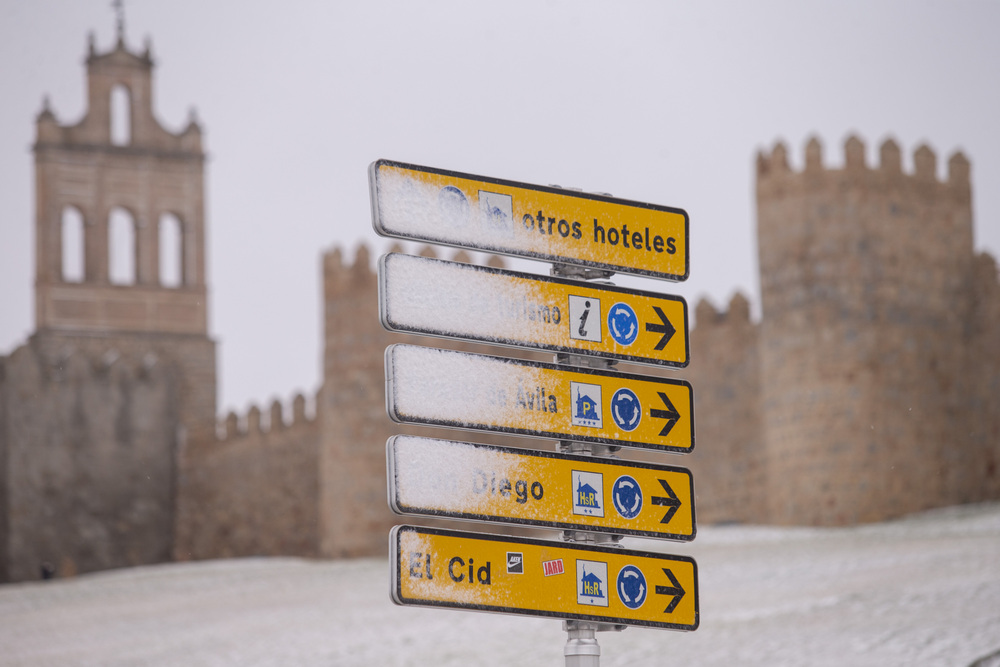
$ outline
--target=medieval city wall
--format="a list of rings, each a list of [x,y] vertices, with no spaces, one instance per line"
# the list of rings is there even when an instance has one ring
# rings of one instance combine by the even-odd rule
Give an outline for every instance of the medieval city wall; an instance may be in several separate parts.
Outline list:
[[[377,273],[364,246],[349,263],[338,249],[322,256],[325,336],[322,385],[311,417],[300,395],[288,416],[279,402],[216,422],[216,344],[209,338],[204,219],[204,157],[200,129],[193,116],[182,133],[169,133],[154,119],[150,53],[132,53],[121,36],[113,50],[99,55],[91,44],[87,60],[88,111],[79,122],[61,125],[47,103],[36,119],[36,333],[0,362],[0,581],[23,580],[171,560],[261,555],[352,557],[386,554],[388,529],[400,522],[429,523],[395,516],[388,509],[385,442],[396,433],[553,450],[555,441],[395,424],[386,416],[384,349],[401,342],[552,362],[552,354],[386,332],[379,322]],[[973,252],[970,162],[955,153],[940,179],[936,156],[926,145],[914,151],[912,173],[903,170],[900,148],[891,139],[880,146],[877,166],[867,164],[864,144],[854,136],[846,141],[842,168],[825,167],[818,140],[807,143],[803,170],[792,170],[783,144],[757,160],[757,220],[763,316],[754,323],[746,297],[737,294],[722,311],[703,300],[696,308],[689,367],[680,371],[622,363],[621,370],[689,379],[695,391],[695,450],[684,458],[625,448],[616,455],[692,468],[698,521],[836,525],[881,520],[921,509],[1000,498],[1000,286],[995,258]],[[111,279],[111,211],[131,219],[133,277]],[[124,85],[130,101],[131,135],[123,142],[111,136],[110,93]],[[160,226],[177,222],[179,282],[160,267]],[[80,227],[83,275],[68,276],[63,249],[67,224]],[[448,258],[468,263],[469,255],[458,251]]]
[[[971,471],[969,489],[970,499],[1000,499],[1000,280],[996,259],[986,253],[979,253],[974,260],[971,310],[973,317],[969,330],[969,342],[966,347],[965,378],[969,394],[969,413],[964,427],[969,433],[970,445],[969,466]]]
[[[4,496],[6,529],[5,552],[8,580],[38,579],[45,570],[65,574],[159,562],[170,559],[173,529],[177,446],[187,436],[181,417],[180,387],[198,374],[185,366],[201,359],[214,366],[214,345],[205,339],[167,340],[156,337],[74,336],[40,331],[4,360],[3,403]]]
[[[373,258],[363,245],[356,253],[353,263],[347,263],[340,248],[324,254],[323,262],[325,316],[324,385],[317,408],[320,425],[320,554],[325,557],[381,556],[387,554],[389,528],[400,523],[439,525],[436,521],[393,515],[387,503],[386,442],[390,436],[403,433],[427,437],[554,450],[555,441],[450,429],[395,424],[386,413],[384,351],[392,343],[407,343],[500,356],[512,356],[552,362],[552,355],[439,338],[399,334],[386,331],[379,322],[378,281]],[[459,251],[444,258],[465,263],[472,261],[467,253]],[[432,258],[440,251],[425,245],[418,254]],[[503,266],[502,260],[494,256],[487,262],[491,266]],[[403,251],[397,245],[391,251]]]
[[[970,395],[965,376],[979,372],[966,364],[973,291],[973,251],[969,162],[959,153],[949,159],[947,179],[938,180],[935,155],[925,145],[914,152],[914,174],[902,172],[899,147],[889,139],[880,148],[880,165],[868,167],[861,141],[852,136],[846,143],[843,169],[824,168],[818,141],[808,143],[803,171],[790,170],[784,145],[758,158],[757,181],[759,251],[762,288],[761,360],[762,416],[767,462],[770,517],[773,522],[821,525],[875,521],[922,509],[981,498],[977,454],[968,436]]]
[[[10,565],[9,554],[8,479],[8,467],[7,463],[8,453],[7,412],[8,392],[12,390],[7,378],[8,357],[0,356],[0,582],[6,582],[11,580],[9,572]]]
[[[318,554],[319,475],[318,470],[319,434],[317,420],[307,415],[305,398],[300,394],[292,400],[292,415],[286,416],[282,404],[274,400],[263,420],[259,407],[251,407],[243,419],[231,412],[220,427],[220,437],[187,445],[179,456],[177,516],[173,555],[176,560],[269,555],[287,555],[314,557]]]
[[[760,404],[759,325],[751,320],[748,300],[741,294],[737,294],[730,300],[727,311],[719,311],[707,300],[701,300],[695,310],[695,327],[691,332],[691,363],[679,375],[692,383],[695,405],[695,448],[692,453],[678,460],[676,464],[691,468],[694,477],[697,519],[704,523],[732,522],[758,523],[765,519],[767,510]]]

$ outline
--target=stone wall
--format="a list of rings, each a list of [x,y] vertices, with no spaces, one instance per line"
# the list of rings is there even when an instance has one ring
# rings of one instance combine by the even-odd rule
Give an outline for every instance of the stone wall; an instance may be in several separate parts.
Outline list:
[[[902,173],[899,148],[890,139],[880,147],[880,165],[872,168],[865,164],[863,144],[854,136],[846,142],[843,169],[824,169],[818,141],[808,143],[804,171],[792,172],[781,144],[757,162],[758,227],[763,309],[760,349],[763,433],[766,448],[771,521],[780,523],[843,524],[880,520],[905,513],[974,499],[971,469],[982,464],[968,436],[969,405],[975,399],[963,378],[979,370],[966,364],[965,348],[972,319],[973,252],[969,163],[960,153],[949,159],[947,180],[938,181],[935,155],[925,146],[915,150],[913,174]]]
[[[971,446],[967,460],[970,478],[963,501],[990,498],[1000,498],[1000,282],[996,260],[985,252],[975,258],[973,270],[973,293],[971,309],[973,316],[969,330],[964,377],[970,398],[967,422],[962,425],[968,432]]]
[[[386,442],[391,435],[405,433],[430,437],[554,450],[554,441],[392,423],[386,412],[384,350],[392,343],[408,343],[487,354],[551,361],[553,356],[446,339],[390,333],[380,325],[377,276],[368,249],[362,245],[351,264],[346,263],[339,248],[324,255],[323,263],[325,310],[324,387],[317,407],[320,426],[320,554],[325,557],[351,557],[387,554],[389,529],[398,523],[437,524],[409,517],[402,518],[391,513],[387,503]],[[457,252],[451,260],[470,263],[467,253]],[[430,257],[436,256],[433,249],[425,246],[419,254]],[[490,266],[503,266],[502,260],[493,256],[489,261]]]
[[[186,436],[181,419],[182,403],[178,398],[185,371],[177,356],[189,363],[206,356],[214,364],[214,348],[208,340],[184,341],[122,337],[80,337],[40,332],[6,358],[4,404],[5,496],[7,575],[11,580],[39,579],[43,566],[64,574],[159,562],[169,559],[173,532],[177,445]]]
[[[11,390],[11,386],[7,379],[8,357],[0,356],[0,582],[10,581],[9,538],[8,481],[8,440],[7,411],[8,395]]]
[[[294,398],[291,420],[285,419],[281,402],[273,401],[263,424],[260,410],[253,406],[242,421],[232,412],[225,419],[223,438],[188,445],[181,453],[179,465],[177,519],[173,553],[176,560],[267,555],[288,555],[315,557],[318,553],[318,455],[319,435],[317,421],[306,416],[305,398],[299,395]]]
[[[727,311],[719,312],[706,299],[699,302],[695,312],[696,327],[691,333],[691,364],[679,374],[692,383],[695,401],[696,447],[690,455],[678,460],[677,464],[690,468],[695,479],[697,520],[708,523],[727,522],[759,523],[767,517],[766,488],[764,484],[764,457],[760,410],[759,325],[751,321],[748,302],[742,294],[732,297]]]

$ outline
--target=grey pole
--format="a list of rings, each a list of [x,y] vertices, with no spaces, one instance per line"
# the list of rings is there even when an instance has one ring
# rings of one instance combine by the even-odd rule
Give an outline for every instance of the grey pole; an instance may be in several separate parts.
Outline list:
[[[564,649],[565,667],[599,667],[601,654],[600,647],[596,638],[597,624],[573,620],[563,622],[563,627],[569,635]]]
[[[567,641],[564,649],[565,667],[600,667],[600,647],[596,637],[597,631],[621,631],[625,626],[619,625],[573,620],[565,620],[562,628],[567,632]],[[605,284],[612,284],[606,280],[612,276],[614,272],[557,264],[553,264],[550,273],[554,276],[599,281]],[[558,446],[559,451],[611,459],[619,447],[565,440],[561,440]],[[567,530],[562,533],[563,541],[596,544],[617,545],[622,536],[588,531]],[[558,353],[555,357],[556,364],[597,368],[613,368],[617,362],[587,356]]]

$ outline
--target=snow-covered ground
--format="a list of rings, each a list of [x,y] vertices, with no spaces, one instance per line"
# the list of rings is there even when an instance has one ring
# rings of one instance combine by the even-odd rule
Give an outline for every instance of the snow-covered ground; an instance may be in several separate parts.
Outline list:
[[[558,621],[447,610],[396,607],[389,602],[388,564],[382,559],[323,562],[284,558],[173,564],[86,575],[74,579],[0,586],[0,665],[131,665],[240,666],[386,665],[479,666],[562,665],[566,635]],[[842,529],[793,529],[757,527],[701,527],[696,542],[687,545],[631,539],[627,546],[692,555],[698,560],[701,591],[701,627],[693,634],[633,628],[620,633],[600,633],[601,665],[713,666],[932,666],[965,667],[1000,650],[1000,503],[937,510],[889,523]],[[1000,665],[999,658],[981,664]]]

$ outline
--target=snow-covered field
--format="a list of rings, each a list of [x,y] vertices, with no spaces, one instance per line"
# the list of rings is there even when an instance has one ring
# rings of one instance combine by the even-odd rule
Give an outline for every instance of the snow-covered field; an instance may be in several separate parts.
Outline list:
[[[88,575],[66,580],[0,586],[0,665],[129,665],[242,666],[382,665],[483,666],[562,665],[566,635],[558,621],[457,611],[395,607],[389,602],[388,564],[382,559],[324,562],[282,558],[172,564]],[[1000,650],[1000,503],[937,510],[885,524],[839,529],[786,529],[755,527],[703,527],[692,545],[630,540],[627,546],[692,555],[698,560],[701,590],[701,627],[693,634],[632,628],[621,633],[599,633],[603,665],[713,666],[932,666],[965,667]],[[1000,657],[979,664],[1000,665]]]

